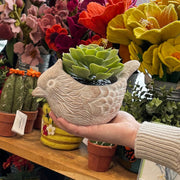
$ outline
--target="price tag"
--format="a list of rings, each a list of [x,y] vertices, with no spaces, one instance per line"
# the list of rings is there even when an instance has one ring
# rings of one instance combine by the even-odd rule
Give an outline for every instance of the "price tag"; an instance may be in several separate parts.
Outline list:
[[[15,132],[21,135],[24,135],[24,132],[27,120],[27,115],[18,110],[17,109],[15,119],[11,130],[14,132]]]

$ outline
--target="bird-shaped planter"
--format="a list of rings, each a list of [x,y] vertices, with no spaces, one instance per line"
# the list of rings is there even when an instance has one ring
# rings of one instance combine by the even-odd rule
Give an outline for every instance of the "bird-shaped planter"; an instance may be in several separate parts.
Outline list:
[[[32,94],[33,96],[44,97],[46,98],[51,109],[57,117],[61,117],[74,124],[83,126],[99,124],[107,123],[115,117],[121,106],[123,100],[127,85],[127,81],[130,76],[137,70],[139,66],[139,62],[135,60],[131,60],[123,65],[123,69],[116,75],[117,79],[114,83],[102,86],[100,85],[90,85],[81,83],[76,80],[63,69],[64,65],[64,59],[63,61],[59,59],[54,65],[43,73],[39,78],[37,83],[37,87],[33,90]],[[99,74],[102,75],[103,73]]]

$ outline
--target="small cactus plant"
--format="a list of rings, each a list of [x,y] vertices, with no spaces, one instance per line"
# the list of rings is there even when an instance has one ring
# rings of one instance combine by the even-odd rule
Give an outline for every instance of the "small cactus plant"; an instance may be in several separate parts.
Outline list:
[[[75,48],[71,48],[69,49],[69,53],[63,53],[62,59],[63,61],[63,67],[66,72],[72,76],[76,78],[77,77],[87,81],[95,81],[107,79],[114,76],[120,72],[123,68],[124,64],[120,63],[120,59],[118,55],[118,50],[110,48],[106,49],[103,47],[96,44],[90,44],[88,45],[80,45]]]
[[[0,111],[6,112],[9,113],[16,113],[17,110],[31,111],[35,111],[37,109],[38,105],[37,101],[36,101],[35,97],[33,97],[29,91],[30,88],[34,89],[36,86],[37,78],[39,77],[40,73],[32,70],[28,70],[26,76],[24,71],[11,68],[9,72],[11,74],[10,75],[7,79],[3,87],[1,96],[0,101]]]

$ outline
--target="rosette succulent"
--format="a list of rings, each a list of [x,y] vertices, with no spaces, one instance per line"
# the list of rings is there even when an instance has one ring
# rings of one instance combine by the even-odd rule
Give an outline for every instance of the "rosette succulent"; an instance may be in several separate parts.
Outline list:
[[[103,80],[108,78],[113,77],[117,74],[122,70],[124,65],[120,62],[121,59],[119,58],[117,49],[107,48],[109,49],[103,49],[105,48],[96,44],[90,44],[88,45],[80,45],[75,48],[71,48],[69,49],[69,53],[63,53],[62,59],[63,61],[63,68],[67,73],[76,78],[81,78],[86,81],[90,82],[93,81],[97,81],[101,79]]]

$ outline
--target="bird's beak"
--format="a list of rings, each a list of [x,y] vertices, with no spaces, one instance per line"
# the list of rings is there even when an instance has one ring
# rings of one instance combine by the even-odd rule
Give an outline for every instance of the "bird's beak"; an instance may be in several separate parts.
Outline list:
[[[44,90],[39,87],[37,87],[32,91],[32,95],[38,97],[46,97],[46,94]]]

